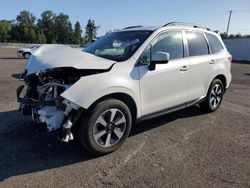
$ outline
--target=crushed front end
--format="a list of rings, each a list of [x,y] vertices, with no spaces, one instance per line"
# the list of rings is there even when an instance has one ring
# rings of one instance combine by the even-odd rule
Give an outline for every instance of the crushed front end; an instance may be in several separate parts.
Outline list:
[[[82,76],[82,72],[77,71],[77,69],[66,67],[62,68],[48,69],[44,71],[39,71],[35,73],[25,76],[24,74],[24,80],[25,84],[17,88],[17,99],[20,104],[19,110],[25,115],[31,115],[34,122],[38,125],[41,130],[48,132],[57,132],[60,140],[67,142],[73,139],[73,135],[71,129],[76,122],[81,113],[81,108],[77,105],[70,101],[61,97],[61,93],[62,93],[66,90],[73,84]]]
[[[73,139],[73,135],[71,131],[84,110],[82,105],[74,103],[71,98],[70,90],[69,88],[73,86],[84,77],[106,72],[110,71],[115,62],[110,60],[106,59],[78,50],[62,45],[41,45],[32,55],[29,59],[22,74],[22,79],[25,84],[17,88],[17,99],[20,104],[20,111],[25,115],[31,115],[34,122],[38,124],[39,129],[48,132],[54,132],[58,133],[60,140],[68,142],[68,141]],[[72,96],[81,96],[83,93],[81,86],[79,88],[72,93]],[[62,96],[66,92],[69,98]]]

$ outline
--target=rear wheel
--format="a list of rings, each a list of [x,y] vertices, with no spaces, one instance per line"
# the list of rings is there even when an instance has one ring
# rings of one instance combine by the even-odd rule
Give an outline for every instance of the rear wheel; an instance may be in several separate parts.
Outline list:
[[[99,102],[90,109],[82,118],[79,130],[79,139],[81,143],[86,149],[92,153],[100,155],[110,153],[114,151],[119,148],[129,135],[131,129],[132,121],[131,113],[129,109],[126,104],[121,101],[114,99],[108,99]]]
[[[206,98],[206,100],[199,105],[202,110],[206,112],[211,112],[216,111],[219,107],[222,101],[224,93],[224,86],[220,79],[215,79],[211,84],[208,92]]]

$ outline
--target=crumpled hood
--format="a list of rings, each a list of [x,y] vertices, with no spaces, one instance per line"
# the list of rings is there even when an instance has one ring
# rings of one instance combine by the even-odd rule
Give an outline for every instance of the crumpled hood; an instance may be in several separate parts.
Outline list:
[[[73,48],[62,45],[42,45],[38,50],[33,53],[28,62],[25,68],[27,71],[26,75],[28,75],[40,71],[53,68],[66,67],[72,67],[78,69],[92,69],[90,70],[98,69],[98,70],[111,68],[110,67],[116,62],[114,61],[109,60],[99,57],[98,57],[88,53],[80,51],[77,49],[73,49]]]

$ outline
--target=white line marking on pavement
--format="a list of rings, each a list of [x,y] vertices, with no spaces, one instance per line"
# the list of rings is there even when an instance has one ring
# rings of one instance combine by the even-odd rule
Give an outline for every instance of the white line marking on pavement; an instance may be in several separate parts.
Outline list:
[[[245,115],[250,116],[250,108],[240,105],[229,102],[223,101],[225,102],[223,102],[221,107],[225,109],[239,113]]]
[[[132,153],[131,153],[127,155],[124,161],[124,165],[126,165],[127,162],[134,156],[142,149],[146,142],[141,143]]]

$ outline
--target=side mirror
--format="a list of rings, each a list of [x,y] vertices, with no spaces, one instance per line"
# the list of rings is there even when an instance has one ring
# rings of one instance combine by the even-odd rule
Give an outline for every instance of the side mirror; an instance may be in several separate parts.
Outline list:
[[[169,59],[169,53],[163,52],[157,51],[159,52],[154,52],[151,57],[151,60],[149,66],[149,70],[155,70],[155,65],[158,64],[164,64],[168,63]]]

